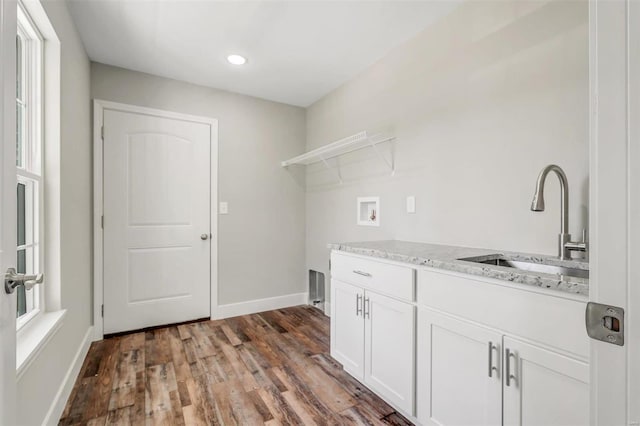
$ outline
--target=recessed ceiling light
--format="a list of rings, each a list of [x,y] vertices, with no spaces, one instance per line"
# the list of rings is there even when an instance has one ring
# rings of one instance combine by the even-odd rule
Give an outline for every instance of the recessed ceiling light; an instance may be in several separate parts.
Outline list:
[[[243,65],[247,62],[246,58],[240,55],[234,54],[230,54],[232,55],[227,56],[227,61],[232,64],[235,65]]]

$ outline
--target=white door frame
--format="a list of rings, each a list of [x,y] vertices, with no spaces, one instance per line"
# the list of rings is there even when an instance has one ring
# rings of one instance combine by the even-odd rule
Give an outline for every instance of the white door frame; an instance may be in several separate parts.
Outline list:
[[[619,306],[625,309],[625,346],[619,346],[591,340],[590,362],[591,408],[590,419],[592,425],[613,425],[640,424],[639,391],[640,322],[637,316],[640,303],[640,269],[640,253],[637,248],[640,241],[640,150],[638,144],[640,100],[640,9],[640,5],[634,0],[589,0],[590,182],[590,230],[591,244],[590,301]]]
[[[94,340],[101,340],[104,335],[102,308],[104,296],[103,269],[103,261],[104,257],[102,220],[103,210],[103,187],[104,183],[103,168],[103,145],[102,130],[105,110],[109,110],[150,115],[200,123],[209,125],[211,129],[210,142],[211,146],[210,195],[210,207],[211,215],[210,222],[212,238],[211,246],[210,273],[210,315],[212,319],[216,317],[218,306],[217,258],[218,248],[217,192],[218,184],[218,119],[191,115],[125,104],[95,99],[93,105],[94,109],[93,120],[94,124],[93,133],[94,144],[93,173],[94,179],[93,186],[94,192],[93,196],[94,252],[94,326],[95,333]]]
[[[640,264],[640,198],[640,4],[636,1],[630,1],[628,7],[628,70],[629,74],[628,91],[629,98],[628,102],[629,156],[629,164],[634,165],[629,168],[629,212],[630,216],[629,243],[629,278],[628,291],[629,297],[627,313],[628,322],[627,326],[628,358],[629,362],[627,374],[629,378],[627,399],[628,403],[628,422],[640,424],[640,405],[636,402],[640,401],[640,316],[640,268],[636,267]]]

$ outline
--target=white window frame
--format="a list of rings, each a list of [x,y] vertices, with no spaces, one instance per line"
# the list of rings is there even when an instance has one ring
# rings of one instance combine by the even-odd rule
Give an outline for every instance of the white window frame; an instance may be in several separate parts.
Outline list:
[[[22,81],[25,93],[24,121],[27,124],[23,130],[23,152],[22,167],[17,167],[17,182],[25,184],[29,189],[26,196],[32,199],[31,206],[27,205],[25,215],[25,225],[27,229],[27,235],[31,234],[31,239],[27,238],[28,244],[18,246],[18,250],[34,247],[32,263],[36,271],[27,272],[39,272],[44,270],[44,215],[43,208],[44,204],[43,159],[43,97],[44,93],[43,80],[44,42],[42,35],[20,1],[18,2],[17,15],[17,33],[22,39],[22,53],[24,61]],[[16,329],[19,330],[45,310],[45,300],[44,293],[38,285],[32,289],[34,308],[16,319]],[[31,227],[26,226],[31,223]]]

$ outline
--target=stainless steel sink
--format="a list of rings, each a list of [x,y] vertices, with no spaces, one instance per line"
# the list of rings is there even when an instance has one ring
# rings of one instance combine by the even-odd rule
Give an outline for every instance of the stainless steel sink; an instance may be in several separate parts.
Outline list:
[[[513,268],[521,270],[566,276],[589,279],[589,270],[570,267],[566,266],[541,263],[528,262],[519,260],[510,259],[504,256],[479,256],[481,257],[463,258],[459,260],[490,265]]]

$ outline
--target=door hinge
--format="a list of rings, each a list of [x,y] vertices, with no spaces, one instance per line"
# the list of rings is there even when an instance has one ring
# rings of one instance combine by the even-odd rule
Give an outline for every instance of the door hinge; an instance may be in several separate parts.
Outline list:
[[[101,219],[101,228],[104,229],[104,217],[102,214]]]
[[[104,140],[104,126],[105,125],[101,126],[101,139]]]
[[[104,304],[102,304],[101,307],[101,316],[104,317]]]
[[[331,271],[331,260],[329,260],[329,271]]]

